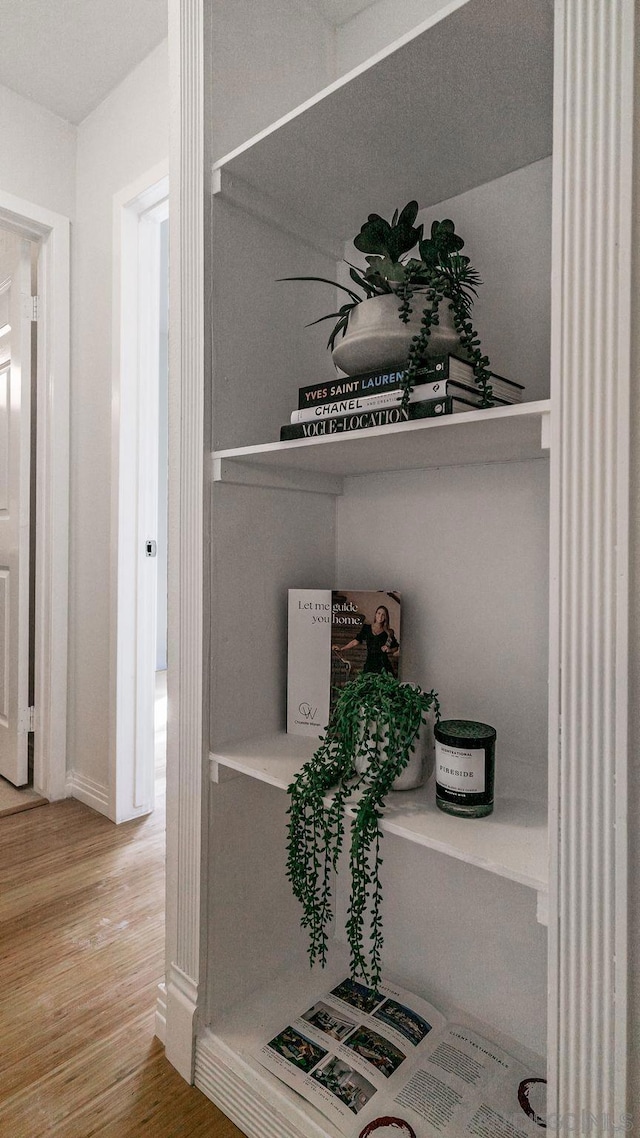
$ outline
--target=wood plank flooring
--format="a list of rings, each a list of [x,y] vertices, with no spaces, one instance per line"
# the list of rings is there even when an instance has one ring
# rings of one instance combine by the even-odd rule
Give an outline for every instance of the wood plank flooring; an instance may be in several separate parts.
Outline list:
[[[23,810],[30,809],[46,804],[47,800],[31,788],[18,789],[6,780],[0,777],[0,818]]]
[[[161,804],[151,817],[118,827],[73,799],[0,819],[0,1136],[15,1138],[183,1138],[243,1138],[241,1132],[199,1091],[187,1085],[169,1064],[153,1034],[155,1001],[164,970],[164,813]]]

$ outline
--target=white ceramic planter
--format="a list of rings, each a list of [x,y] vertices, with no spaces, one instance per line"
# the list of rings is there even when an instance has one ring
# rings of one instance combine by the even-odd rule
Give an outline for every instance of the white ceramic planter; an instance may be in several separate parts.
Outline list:
[[[420,296],[414,297],[411,304],[413,310],[408,323],[404,325],[399,316],[400,300],[394,293],[367,299],[354,307],[350,313],[346,335],[337,340],[332,355],[333,363],[348,375],[355,375],[366,372],[403,369],[406,365],[411,339],[420,332],[422,308]],[[441,302],[438,315],[439,324],[432,328],[426,355],[441,355],[460,350],[460,341],[453,322],[453,316],[446,298]]]
[[[435,717],[434,712],[430,709],[426,722],[422,725],[415,744],[415,748],[406,767],[394,781],[391,788],[394,791],[410,790],[421,786],[432,776],[435,765],[435,744],[433,732]],[[354,764],[357,772],[361,774],[365,772],[368,762],[364,757],[357,756]],[[388,737],[384,731],[381,738],[380,749],[384,752],[386,748]]]

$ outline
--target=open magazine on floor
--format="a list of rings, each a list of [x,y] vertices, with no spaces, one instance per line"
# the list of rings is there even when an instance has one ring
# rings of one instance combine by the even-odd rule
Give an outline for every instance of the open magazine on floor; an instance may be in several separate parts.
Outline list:
[[[545,1128],[546,1088],[542,1059],[537,1071],[467,1025],[450,1022],[431,1004],[387,982],[376,991],[348,977],[318,999],[259,1049],[256,1056],[260,1063],[322,1112],[348,1138],[467,1138],[539,1138]]]

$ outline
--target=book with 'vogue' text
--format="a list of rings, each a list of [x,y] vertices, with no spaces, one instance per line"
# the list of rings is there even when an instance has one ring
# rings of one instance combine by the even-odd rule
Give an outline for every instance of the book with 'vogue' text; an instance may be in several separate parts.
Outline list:
[[[403,410],[399,404],[358,411],[341,416],[317,419],[307,422],[291,423],[283,425],[280,430],[280,441],[340,434],[377,427],[399,424],[425,418],[442,417],[458,412],[477,409],[478,402],[447,396],[440,399],[432,399],[411,403]]]

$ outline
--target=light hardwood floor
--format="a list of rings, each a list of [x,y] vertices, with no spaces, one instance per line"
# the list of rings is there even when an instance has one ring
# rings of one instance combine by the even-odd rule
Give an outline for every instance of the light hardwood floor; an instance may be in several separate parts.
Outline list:
[[[24,788],[18,789],[6,780],[0,777],[0,817],[43,805],[48,801],[31,788]]]
[[[75,799],[0,818],[0,1138],[92,1138],[182,1138],[242,1138],[241,1132],[196,1089],[187,1085],[167,1062],[161,1046],[153,1037],[155,1000],[164,965],[164,803],[149,818],[117,827]]]

